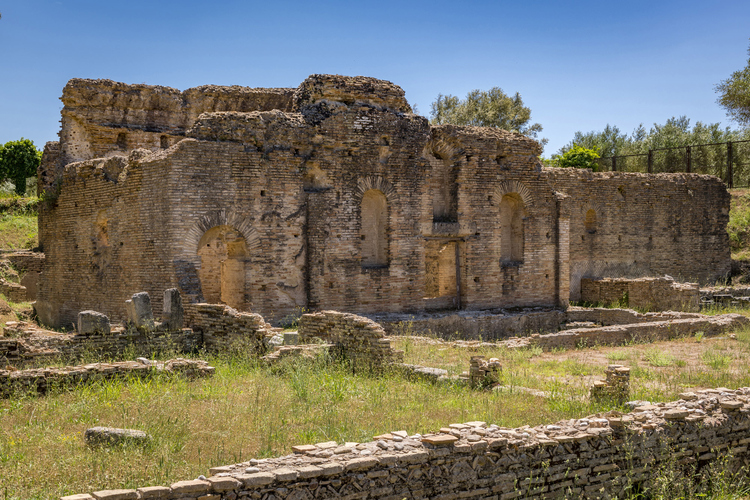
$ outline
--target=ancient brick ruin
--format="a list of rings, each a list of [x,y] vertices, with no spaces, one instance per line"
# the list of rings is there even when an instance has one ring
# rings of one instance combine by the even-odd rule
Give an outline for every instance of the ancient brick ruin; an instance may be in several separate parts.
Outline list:
[[[397,499],[410,498],[429,498],[452,500],[463,498],[511,499],[566,498],[596,499],[621,498],[648,488],[665,471],[706,471],[712,463],[722,466],[722,474],[731,474],[748,461],[750,437],[750,387],[734,390],[723,388],[681,394],[677,402],[639,405],[630,413],[611,412],[539,426],[510,429],[479,421],[452,424],[432,434],[420,435],[397,430],[363,443],[338,443],[334,441],[292,447],[295,454],[277,458],[254,460],[210,469],[210,477],[136,489],[104,490],[67,496],[60,500],[216,499],[223,500],[274,498],[285,500],[339,498]]]
[[[430,125],[426,119],[412,113],[400,86],[373,78],[312,75],[296,89],[259,89],[207,86],[181,91],[164,87],[75,79],[64,87],[60,142],[47,144],[38,180],[46,198],[39,217],[40,243],[47,257],[35,307],[42,322],[55,326],[71,324],[80,310],[97,310],[117,320],[124,320],[122,303],[135,292],[148,291],[158,311],[164,289],[179,288],[187,303],[220,303],[276,321],[299,307],[363,313],[381,313],[539,306],[564,308],[570,299],[579,300],[581,277],[631,277],[668,275],[705,283],[730,271],[730,257],[727,232],[729,197],[719,178],[687,174],[594,173],[584,170],[543,168],[538,159],[541,145],[524,136],[497,129]]]

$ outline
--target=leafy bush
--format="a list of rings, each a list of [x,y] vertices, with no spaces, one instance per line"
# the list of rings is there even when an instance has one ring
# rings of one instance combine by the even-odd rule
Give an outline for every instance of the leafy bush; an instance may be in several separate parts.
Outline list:
[[[594,172],[598,171],[599,167],[597,160],[601,157],[596,149],[588,149],[574,144],[573,147],[563,153],[558,159],[558,166],[562,168],[574,167],[577,168],[590,168]]]

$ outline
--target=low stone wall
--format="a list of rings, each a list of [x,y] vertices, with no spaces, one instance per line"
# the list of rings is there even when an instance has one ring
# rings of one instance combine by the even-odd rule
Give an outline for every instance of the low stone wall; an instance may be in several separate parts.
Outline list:
[[[564,311],[551,309],[545,310],[526,310],[521,313],[511,313],[500,311],[454,311],[447,313],[418,314],[414,315],[398,314],[368,315],[368,317],[381,324],[388,335],[412,334],[417,335],[433,335],[449,340],[459,338],[467,340],[494,340],[535,333],[557,331],[561,323],[565,321],[566,316]]]
[[[31,272],[42,273],[45,260],[45,254],[41,252],[23,251],[19,251],[13,253],[4,255],[4,258],[8,259],[17,269],[23,272]]]
[[[574,329],[543,335],[535,334],[529,337],[515,338],[504,341],[503,345],[510,348],[520,348],[535,345],[545,350],[562,349],[573,349],[583,346],[608,345],[620,345],[635,342],[652,342],[680,337],[691,336],[698,332],[702,332],[707,337],[720,335],[730,331],[750,324],[750,319],[740,314],[727,314],[721,315],[682,319],[610,326],[595,328]]]
[[[46,330],[32,323],[22,322],[7,322],[4,330],[6,335],[0,338],[0,365],[10,365],[18,368],[39,362],[47,357],[71,361],[93,355],[105,358],[118,358],[124,355],[149,356],[157,352],[192,352],[202,345],[202,337],[191,329],[171,331],[159,330],[148,332],[134,328],[113,327],[108,335],[93,333],[88,334],[62,333]]]
[[[317,313],[305,314],[300,318],[298,331],[301,342],[306,342],[315,338],[334,345],[333,351],[338,353],[351,362],[353,366],[368,366],[372,368],[377,368],[383,365],[403,361],[403,352],[391,348],[390,341],[385,336],[385,330],[377,323],[365,317],[333,311],[323,311]]]
[[[10,282],[0,277],[0,294],[4,295],[9,301],[14,302],[23,302],[27,300],[27,291],[26,287],[18,283]]]
[[[204,348],[212,352],[226,352],[232,348],[249,347],[259,353],[266,352],[266,337],[279,330],[266,323],[262,316],[252,313],[239,312],[229,306],[218,304],[189,304],[185,306],[185,321],[201,334]]]
[[[15,393],[21,392],[26,393],[35,392],[43,394],[53,387],[73,386],[78,384],[117,378],[134,377],[145,378],[158,372],[179,373],[191,377],[213,375],[214,368],[209,366],[207,362],[198,360],[177,359],[162,362],[145,360],[108,363],[96,363],[76,366],[54,367],[24,370],[0,370],[0,397],[7,397]]]
[[[215,500],[262,499],[294,500],[328,498],[372,499],[432,498],[442,500],[455,500],[460,498],[515,499],[546,498],[575,498],[596,499],[626,496],[629,488],[649,485],[665,466],[675,473],[693,474],[693,469],[683,467],[691,464],[698,470],[731,453],[732,459],[725,473],[750,460],[750,387],[734,391],[726,389],[683,394],[679,401],[642,406],[625,415],[614,412],[540,426],[511,429],[480,422],[452,424],[434,434],[422,435],[398,431],[378,436],[375,441],[364,443],[323,443],[293,447],[295,454],[273,459],[254,460],[229,466],[212,468],[210,478],[128,490],[106,490],[64,497],[60,500],[210,499]]]
[[[608,304],[615,304],[619,303],[625,306],[655,311],[698,311],[700,307],[700,291],[698,283],[678,283],[668,276],[660,278],[638,278],[634,279],[618,278],[605,278],[597,279],[581,278],[581,300],[585,302]]]
[[[567,309],[566,314],[567,322],[591,322],[602,326],[619,325],[639,323],[648,323],[658,321],[668,321],[682,319],[697,319],[704,318],[707,316],[697,313],[679,312],[671,311],[659,312],[639,313],[631,309],[609,308],[593,308],[573,307]]]

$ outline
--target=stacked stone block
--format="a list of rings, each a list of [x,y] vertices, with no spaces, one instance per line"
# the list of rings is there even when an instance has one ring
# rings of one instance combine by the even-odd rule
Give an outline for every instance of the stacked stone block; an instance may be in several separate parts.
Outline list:
[[[487,361],[484,356],[472,356],[470,359],[470,366],[468,374],[469,381],[472,388],[487,387],[498,383],[500,374],[502,367],[498,358],[491,358]]]
[[[197,332],[201,332],[204,347],[213,352],[228,352],[233,349],[246,348],[261,354],[267,349],[266,338],[279,330],[266,323],[262,316],[252,313],[239,312],[228,306],[217,304],[192,304],[187,307],[188,311],[189,322]]]
[[[606,372],[606,381],[596,381],[590,391],[590,397],[592,401],[603,402],[613,402],[619,404],[623,404],[629,400],[630,372],[630,368],[620,365],[608,365]]]
[[[386,365],[403,361],[403,352],[392,348],[389,339],[385,338],[385,332],[381,326],[373,321],[361,316],[333,311],[323,311],[317,313],[305,314],[300,318],[298,332],[302,342],[308,342],[316,338],[333,345],[343,358],[351,362],[353,368],[362,367],[368,367],[378,369]]]
[[[177,482],[169,486],[141,488],[129,490],[108,490],[66,497],[62,500],[100,500],[161,498],[166,500],[203,499],[229,500],[274,498],[281,500],[328,498],[364,498],[371,499],[432,498],[451,500],[462,498],[516,499],[559,498],[601,499],[626,497],[629,491],[648,488],[665,467],[672,467],[671,472],[692,474],[691,464],[700,469],[731,454],[732,458],[724,467],[727,475],[750,458],[750,387],[736,390],[718,389],[683,394],[678,401],[641,406],[626,415],[611,412],[534,427],[506,428],[480,421],[450,424],[436,433],[421,435],[400,430],[377,436],[373,441],[361,443],[327,442],[293,447],[294,454],[278,458],[254,460],[232,465],[212,468],[207,479]]]

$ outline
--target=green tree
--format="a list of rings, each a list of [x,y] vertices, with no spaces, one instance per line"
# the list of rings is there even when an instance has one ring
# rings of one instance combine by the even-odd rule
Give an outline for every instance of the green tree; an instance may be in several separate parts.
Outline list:
[[[596,132],[592,131],[587,133],[576,132],[572,141],[567,145],[562,148],[559,154],[563,154],[577,145],[583,148],[597,151],[601,157],[608,157],[620,154],[628,148],[630,142],[628,135],[620,131],[618,127],[607,124],[605,128],[602,132]]]
[[[479,126],[500,128],[505,130],[517,132],[536,139],[543,127],[538,123],[530,124],[531,118],[531,109],[525,106],[519,93],[512,96],[506,95],[500,87],[494,87],[487,91],[477,90],[470,91],[463,100],[455,96],[439,94],[436,99],[431,105],[431,123],[435,125],[446,124],[451,124],[463,126]],[[541,144],[546,144],[547,139],[540,139]]]
[[[733,72],[729,78],[720,82],[715,88],[716,92],[719,93],[718,103],[726,109],[728,115],[741,125],[750,126],[750,58],[749,56],[747,64],[743,69]],[[748,48],[748,54],[750,57],[750,48]]]
[[[26,188],[26,178],[36,175],[37,169],[41,162],[42,152],[37,149],[31,140],[21,138],[20,140],[14,141],[9,141],[0,147],[0,178],[5,179],[9,179],[15,184],[15,192],[20,195],[24,195]]]
[[[574,167],[577,168],[590,168],[594,172],[598,171],[599,166],[597,160],[601,157],[596,149],[589,149],[573,143],[573,146],[557,158],[558,166],[562,168]]]

